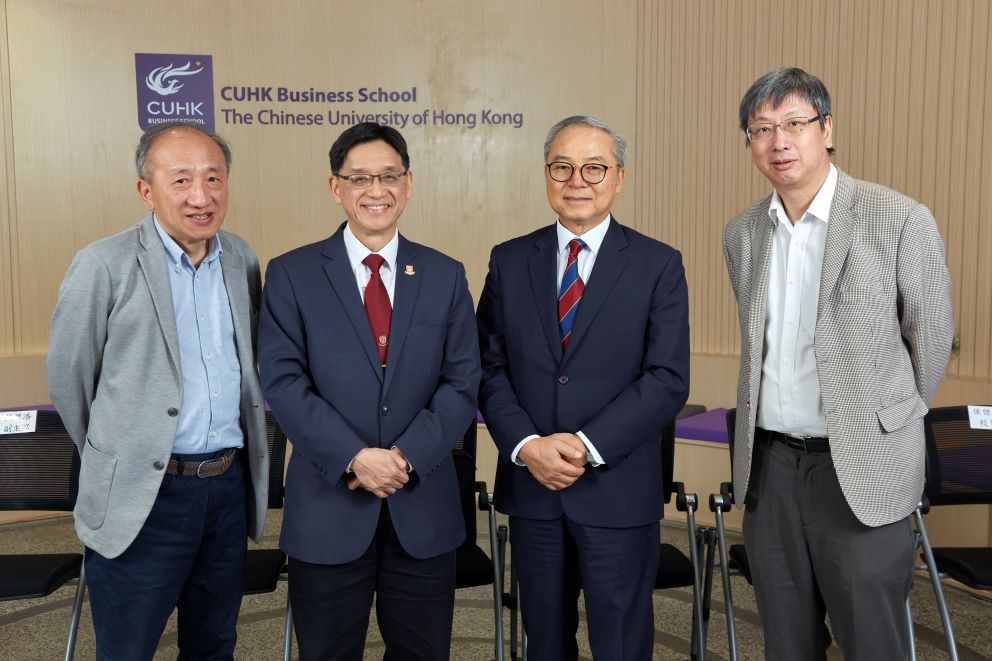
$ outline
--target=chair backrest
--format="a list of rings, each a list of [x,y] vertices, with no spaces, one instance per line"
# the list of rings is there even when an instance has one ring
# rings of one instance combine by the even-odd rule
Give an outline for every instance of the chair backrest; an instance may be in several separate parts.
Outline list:
[[[664,500],[666,504],[671,502],[672,495],[675,491],[674,482],[674,460],[675,438],[675,421],[673,420],[663,427],[659,434],[660,438],[662,469],[663,488]]]
[[[56,411],[38,411],[35,433],[0,434],[0,510],[32,510],[71,511],[74,507],[78,491],[79,456],[75,446]]]
[[[282,509],[284,499],[284,480],[287,437],[271,411],[266,411],[266,435],[269,453],[269,470],[268,509]]]
[[[474,417],[462,437],[453,449],[452,453],[458,481],[460,502],[465,522],[466,536],[465,544],[475,544],[477,539],[476,506],[475,493],[477,434],[477,424]]]
[[[735,431],[736,427],[736,408],[731,408],[727,410],[726,417],[726,424],[728,436],[728,444],[730,452],[731,464],[731,468],[732,468]]]
[[[925,492],[930,505],[969,504],[992,504],[992,429],[971,429],[967,406],[931,408],[924,421],[926,438],[927,462],[927,484]]]

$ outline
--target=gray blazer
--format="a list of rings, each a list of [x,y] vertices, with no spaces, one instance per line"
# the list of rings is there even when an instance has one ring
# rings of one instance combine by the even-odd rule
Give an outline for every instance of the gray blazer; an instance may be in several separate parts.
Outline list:
[[[82,542],[105,557],[115,558],[128,548],[142,527],[155,500],[174,441],[183,397],[178,339],[165,249],[149,214],[138,225],[86,247],[76,255],[61,286],[51,328],[47,368],[50,397],[81,454],[79,493],[74,513],[76,530]],[[223,251],[221,262],[232,314],[241,369],[241,419],[254,498],[249,501],[249,535],[259,541],[267,506],[268,460],[263,402],[255,362],[257,315],[260,297],[260,270],[256,256],[245,242],[232,234],[220,232]]]
[[[814,351],[833,460],[842,490],[854,514],[866,525],[879,526],[904,518],[917,506],[923,490],[925,450],[923,420],[949,360],[954,329],[949,282],[943,247],[933,216],[925,206],[885,187],[857,180],[840,171],[826,238],[815,328]],[[736,502],[744,504],[749,480],[764,345],[771,243],[773,226],[768,214],[770,195],[728,223],[722,236],[725,259],[738,304],[741,335],[741,360],[737,404],[738,410],[733,463]]]

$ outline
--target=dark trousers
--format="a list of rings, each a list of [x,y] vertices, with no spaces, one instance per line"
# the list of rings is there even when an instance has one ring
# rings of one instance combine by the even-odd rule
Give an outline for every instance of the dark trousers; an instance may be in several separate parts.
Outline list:
[[[178,607],[178,640],[180,661],[232,660],[236,641],[236,624],[241,602],[247,533],[246,488],[242,462],[237,459],[223,475],[209,478],[165,475],[153,508],[134,542],[119,557],[109,560],[87,547],[84,558],[99,661],[138,661],[154,657],[160,636],[173,610]],[[181,456],[189,461],[200,461],[219,453]]]
[[[301,661],[362,661],[371,607],[375,595],[377,622],[386,647],[384,661],[444,661],[449,660],[455,584],[455,552],[451,551],[431,558],[420,559],[410,556],[400,544],[390,518],[387,504],[383,501],[375,535],[366,552],[354,561],[337,565],[313,564],[289,557],[289,593]]]
[[[659,561],[659,524],[628,528],[605,528],[583,525],[564,517],[553,520],[537,520],[510,516],[510,537],[514,568],[519,581],[522,614],[528,641],[528,658],[534,661],[571,661],[578,658],[576,635],[578,624],[577,601],[580,587],[584,593],[590,646],[595,661],[648,661],[652,659],[654,630],[652,594]]]
[[[756,438],[743,529],[765,641],[766,660],[824,660],[831,641],[825,622],[825,614],[847,661],[903,660],[906,648],[905,604],[910,588],[915,545],[908,519],[879,527],[867,527],[854,516],[841,490],[830,453],[803,453],[780,442]]]

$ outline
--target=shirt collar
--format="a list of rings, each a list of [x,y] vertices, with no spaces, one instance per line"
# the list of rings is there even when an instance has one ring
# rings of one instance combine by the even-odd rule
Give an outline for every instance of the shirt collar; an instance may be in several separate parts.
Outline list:
[[[177,267],[186,264],[192,265],[188,256],[178,244],[160,225],[154,213],[152,213],[154,226],[163,243],[170,265]],[[202,263],[210,262],[219,257],[223,252],[219,235],[215,235],[210,241],[208,252]]]
[[[556,224],[558,247],[559,252],[567,250],[568,243],[573,239],[579,238],[585,243],[587,248],[594,254],[598,253],[609,227],[611,220],[611,214],[608,214],[603,221],[587,232],[579,237],[563,226],[559,218]]]
[[[364,266],[362,262],[372,252],[358,239],[350,229],[350,225],[346,223],[343,232],[344,243],[347,255],[353,271],[357,270],[359,266]],[[392,270],[396,262],[398,250],[398,230],[387,244],[375,253],[379,255],[385,260],[384,266]]]
[[[837,167],[831,164],[827,177],[804,215],[810,215],[824,223],[828,223],[832,203],[836,189],[838,174]],[[778,192],[774,190],[768,212],[773,223],[777,223],[779,218],[788,218],[785,209]]]

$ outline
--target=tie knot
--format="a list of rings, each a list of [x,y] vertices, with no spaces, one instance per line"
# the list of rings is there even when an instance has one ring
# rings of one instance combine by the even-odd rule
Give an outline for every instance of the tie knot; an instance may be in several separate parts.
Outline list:
[[[371,253],[365,257],[362,263],[371,269],[372,273],[378,273],[385,260],[380,254]]]
[[[569,253],[569,260],[574,259],[581,250],[587,246],[581,239],[573,239],[568,243]]]

